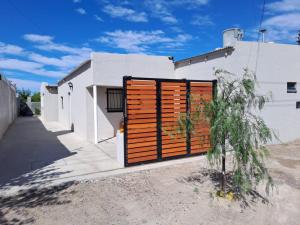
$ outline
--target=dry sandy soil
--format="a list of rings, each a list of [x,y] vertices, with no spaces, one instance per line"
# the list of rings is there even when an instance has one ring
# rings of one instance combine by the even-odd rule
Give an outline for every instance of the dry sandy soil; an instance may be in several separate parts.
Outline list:
[[[276,185],[271,195],[266,198],[262,187],[257,188],[259,193],[247,196],[244,200],[229,201],[215,197],[214,182],[212,177],[207,174],[205,158],[193,163],[180,164],[151,170],[120,175],[82,183],[69,183],[53,188],[28,191],[9,198],[5,197],[0,197],[0,224],[57,224],[61,225],[70,224],[119,224],[123,225],[128,224],[182,224],[186,225],[197,224],[214,225],[218,224],[277,225],[281,224],[290,225],[300,224],[300,142],[295,142],[287,145],[276,145],[271,147],[272,155],[268,164]]]

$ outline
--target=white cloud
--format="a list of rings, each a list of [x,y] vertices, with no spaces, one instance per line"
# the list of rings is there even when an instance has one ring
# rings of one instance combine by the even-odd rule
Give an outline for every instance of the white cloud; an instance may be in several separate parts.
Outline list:
[[[14,78],[9,78],[9,79],[12,83],[16,84],[18,90],[19,89],[25,89],[25,90],[29,89],[33,91],[38,91],[40,89],[41,83],[41,82],[30,80],[26,80]]]
[[[35,47],[41,50],[50,51],[56,51],[65,53],[76,54],[81,54],[87,57],[92,50],[89,48],[84,47],[80,48],[78,48],[70,47],[66,45],[53,43],[48,43],[50,44],[42,45],[36,45]]]
[[[295,43],[298,30],[300,26],[300,13],[289,13],[285,14],[273,16],[264,21],[263,25],[262,26],[267,29],[266,38],[267,41],[271,41],[286,42],[286,41]]]
[[[174,24],[178,22],[178,21],[174,15],[172,13],[170,7],[172,5],[164,0],[146,0],[145,2],[146,6],[151,12],[153,17],[160,19],[163,22],[169,24]]]
[[[81,8],[77,8],[75,11],[80,14],[83,15],[87,14],[85,9]]]
[[[19,55],[23,54],[23,48],[15,45],[8,44],[1,42],[0,43],[0,54],[4,54]]]
[[[63,76],[62,71],[57,71],[47,70],[45,69],[43,64],[34,62],[17,59],[1,59],[0,57],[0,64],[2,69],[6,69],[11,70],[21,71],[38,75],[42,76],[53,77],[59,77]]]
[[[191,36],[187,35],[180,34],[173,38],[167,37],[164,32],[160,30],[150,31],[133,31],[129,30],[127,31],[117,30],[113,32],[106,32],[105,35],[96,40],[100,42],[108,45],[111,47],[122,49],[127,52],[136,53],[151,53],[153,45],[158,45],[162,48],[166,48],[171,46],[173,47],[180,46],[188,40],[191,39]]]
[[[64,53],[73,54],[79,54],[85,57],[89,57],[89,55],[92,50],[92,49],[85,47],[77,48],[71,47],[67,45],[53,42],[54,37],[50,36],[46,36],[35,34],[26,34],[23,36],[25,40],[36,43],[35,47],[41,50],[50,51],[56,51]]]
[[[173,14],[173,10],[177,8],[182,8],[189,10],[193,9],[197,9],[206,5],[209,3],[209,0],[174,0],[170,1],[166,0],[145,0],[145,4],[148,10],[150,11],[152,16],[158,19],[167,24],[174,24],[178,23],[177,17]]]
[[[66,55],[51,57],[35,52],[25,50],[21,47],[0,42],[0,67],[12,71],[19,71],[33,74],[41,76],[56,77],[61,77],[67,74],[68,71],[81,63],[90,57],[91,49],[87,47],[74,48],[64,44],[56,43],[53,41],[54,37],[50,36],[41,35],[35,34],[27,34],[23,36],[25,40],[33,43],[35,48],[46,51],[55,51]],[[17,57],[11,58],[5,56],[8,55],[14,55]]]
[[[107,13],[109,15],[114,18],[122,18],[122,19],[134,22],[146,22],[148,21],[147,14],[144,12],[136,12],[135,10],[128,8],[123,7],[121,6],[107,5],[103,8],[103,12]]]
[[[288,13],[290,14],[277,15],[279,16],[274,16],[266,20],[265,21],[263,24],[264,27],[273,27],[277,29],[294,30],[296,30],[300,28],[300,13]]]
[[[99,16],[95,14],[94,16],[95,20],[100,21],[98,22],[103,22],[103,19]]]
[[[209,17],[211,16],[202,16],[196,15],[198,16],[194,16],[191,22],[192,25],[201,26],[210,26],[214,25],[214,24],[211,18]]]
[[[262,27],[268,30],[265,36],[265,41],[274,41],[288,43],[295,43],[297,34],[300,27],[300,0],[280,0],[282,1],[277,1],[266,4],[266,19],[262,22]],[[251,29],[250,33],[253,38],[257,38],[257,29]]]
[[[53,38],[54,37],[46,35],[32,34],[26,34],[23,36],[25,40],[33,42],[42,43],[47,43],[52,42]]]
[[[278,1],[267,4],[266,7],[267,10],[272,13],[277,12],[291,12],[300,11],[300,1],[298,0],[281,0],[283,1]]]
[[[44,56],[36,53],[30,53],[28,57],[31,60],[35,62],[50,66],[48,65],[57,67],[61,70],[65,71],[69,69],[73,68],[77,66],[88,58],[84,55],[69,55],[63,56],[59,58],[51,57]]]

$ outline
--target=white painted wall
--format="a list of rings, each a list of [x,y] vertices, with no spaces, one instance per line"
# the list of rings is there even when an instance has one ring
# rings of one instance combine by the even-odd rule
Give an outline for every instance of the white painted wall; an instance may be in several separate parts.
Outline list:
[[[123,76],[128,75],[142,77],[167,78],[173,78],[174,74],[174,66],[172,60],[164,56],[152,56],[129,54],[130,55],[99,53],[91,53],[91,65],[85,65],[74,71],[74,75],[68,76],[65,82],[58,87],[58,120],[69,130],[73,124],[74,132],[92,142],[94,139],[94,132],[93,96],[92,85],[98,85],[97,89],[98,107],[97,105],[98,125],[98,139],[99,141],[116,136],[123,114],[118,112],[108,113],[106,107],[107,107],[106,88],[111,87],[122,87]],[[68,84],[71,81],[73,85],[73,90],[70,90]],[[63,108],[62,106],[61,97],[63,97]]]
[[[123,113],[121,112],[107,112],[107,93],[106,95],[107,88],[114,88],[110,86],[111,87],[98,87],[98,112],[97,110],[98,116],[98,139],[99,141],[107,139],[113,137],[115,137],[119,128],[120,123],[123,117]]]
[[[123,113],[119,112],[107,112],[107,102],[106,89],[110,87],[123,87],[123,76],[127,75],[136,77],[159,78],[174,78],[174,65],[172,60],[165,56],[155,56],[132,54],[120,54],[98,53],[91,53],[91,60],[94,81],[94,84],[98,85],[98,106],[97,110],[98,116],[98,139],[99,141],[116,136],[117,130],[119,129],[119,125],[123,117]]]
[[[0,139],[1,139],[7,129],[13,122],[16,118],[18,113],[17,110],[17,105],[16,92],[15,87],[14,87],[6,80],[5,80],[3,76],[2,79],[0,75]]]
[[[53,91],[53,90],[47,88],[48,84],[48,83],[43,82],[41,85],[40,94],[41,92],[41,116],[43,120],[48,122],[51,121],[58,121],[58,95],[57,91]]]
[[[146,77],[151,78],[174,78],[174,65],[172,61],[166,56],[155,56],[132,54],[120,54],[98,53],[92,53],[91,55],[94,80],[95,84],[102,86],[117,86],[122,87],[123,76]]]
[[[87,129],[94,129],[88,126],[88,117],[92,116],[88,114],[87,101],[91,99],[91,96],[89,96],[87,87],[91,85],[92,81],[92,73],[90,64],[86,64],[86,65],[80,68],[76,71],[79,75],[72,77],[58,87],[58,120],[65,128],[69,130],[73,128],[75,133],[82,137],[86,139],[91,140],[90,134]],[[70,81],[73,85],[73,91],[68,84]],[[63,108],[62,105],[62,101],[61,97],[63,97]]]
[[[259,47],[258,63],[257,68],[257,79],[260,87],[258,91],[260,94],[272,92],[272,102],[267,104],[261,114],[269,126],[278,134],[281,141],[290,141],[300,137],[300,109],[296,109],[296,101],[300,101],[300,46],[294,45],[263,43],[259,44],[252,42],[238,41],[234,47],[235,49],[232,53],[226,57],[225,56],[208,58],[208,60],[175,69],[175,78],[202,79],[215,79],[213,75],[213,68],[224,69],[236,74],[242,74],[243,68],[247,67],[254,72],[256,66],[257,52],[257,48]],[[298,93],[287,93],[287,82],[297,82],[298,86]]]

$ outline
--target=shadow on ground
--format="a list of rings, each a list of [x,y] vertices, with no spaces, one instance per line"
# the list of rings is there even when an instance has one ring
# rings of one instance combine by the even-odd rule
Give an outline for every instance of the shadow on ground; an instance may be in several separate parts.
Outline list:
[[[73,182],[70,182],[60,185],[47,188],[37,189],[30,189],[25,191],[21,191],[17,194],[13,196],[7,197],[0,197],[0,224],[6,225],[25,224],[31,224],[35,221],[30,215],[24,214],[23,209],[27,209],[34,208],[38,206],[47,206],[60,205],[67,204],[71,202],[70,200],[66,200],[66,198],[61,198],[64,196],[70,196],[76,192],[74,191],[68,191],[68,187],[69,188],[76,183]],[[11,216],[10,213],[13,213],[14,216]]]
[[[269,204],[269,200],[257,191],[253,189],[246,193],[242,193],[238,190],[234,188],[233,183],[233,175],[230,171],[226,175],[226,191],[234,193],[235,198],[239,203],[241,208],[246,209],[244,208],[250,207],[259,201],[265,204]],[[220,190],[220,182],[222,174],[218,171],[214,169],[208,169],[204,168],[199,171],[187,177],[182,178],[181,182],[189,183],[197,186],[202,184],[207,181],[209,181],[213,184],[212,188],[212,192],[215,193],[219,190]]]
[[[70,152],[59,140],[57,136],[71,132],[67,131],[52,132],[46,129],[41,121],[35,117],[19,117],[9,129],[0,143],[0,189],[4,190],[9,188],[12,186],[29,186],[38,183],[42,184],[43,181],[56,178],[63,174],[70,172],[71,171],[59,172],[49,166],[56,161],[70,156],[77,153]]]

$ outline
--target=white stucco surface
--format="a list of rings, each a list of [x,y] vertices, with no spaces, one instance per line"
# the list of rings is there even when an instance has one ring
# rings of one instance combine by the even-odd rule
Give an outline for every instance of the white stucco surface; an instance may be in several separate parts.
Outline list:
[[[98,53],[92,53],[91,55],[94,78],[94,83],[98,85],[105,86],[117,86],[122,87],[123,76],[144,77],[153,78],[174,78],[174,65],[172,61],[166,56],[155,56],[132,54],[120,54]]]
[[[121,112],[108,112],[107,109],[107,96],[106,91],[107,93],[107,88],[114,88],[112,87],[98,87],[98,112],[97,110],[98,116],[98,140],[104,140],[108,138],[115,137],[121,121],[123,117],[123,113]]]
[[[75,133],[94,143],[94,131],[93,92],[92,86],[97,84],[97,133],[99,141],[115,137],[123,116],[122,112],[107,112],[107,96],[106,94],[107,88],[120,88],[123,84],[123,76],[128,75],[140,77],[168,78],[172,78],[174,74],[174,63],[166,56],[154,56],[130,54],[119,54],[97,53],[91,53],[91,62],[83,64],[69,75],[64,80],[58,87],[58,120],[65,128],[69,129],[73,128]],[[73,86],[73,90],[69,86],[70,81]]]
[[[5,78],[0,76],[0,140],[4,134],[9,126],[11,125],[16,118],[18,113],[17,112],[17,105],[16,92],[15,87],[13,87],[7,80],[3,79]]]
[[[300,46],[294,45],[263,43],[258,44],[253,42],[238,41],[234,47],[234,51],[230,54],[216,57],[211,56],[200,62],[181,67],[179,66],[175,71],[175,78],[200,79],[215,79],[214,75],[214,69],[223,69],[235,74],[238,76],[242,74],[244,68],[248,68],[252,71],[256,71],[257,80],[259,85],[258,94],[267,94],[271,93],[272,97],[272,101],[267,104],[261,114],[264,119],[267,123],[278,135],[281,141],[285,142],[299,138],[300,122],[299,124],[300,113],[300,109],[296,109],[296,101],[300,101],[300,75]],[[287,93],[287,82],[297,82],[298,93]]]
[[[215,79],[214,75],[214,69],[223,69],[235,74],[241,75],[245,67],[256,72],[259,88],[258,93],[263,94],[272,93],[272,101],[266,104],[265,109],[260,113],[267,123],[279,136],[280,140],[284,141],[290,141],[299,137],[300,123],[297,122],[300,115],[300,109],[296,109],[296,101],[300,101],[300,96],[299,91],[296,93],[287,93],[287,82],[297,82],[297,88],[299,89],[300,57],[300,46],[279,44],[263,43],[258,44],[254,42],[237,41],[232,49],[225,54],[224,51],[219,51],[213,52],[206,57],[198,57],[198,61],[193,62],[194,58],[188,63],[183,66],[177,63],[175,68],[173,61],[166,56],[156,56],[129,54],[91,53],[90,61],[86,61],[70,74],[59,84],[58,91],[58,121],[69,129],[74,128],[75,133],[88,140],[94,143],[95,135],[94,109],[93,106],[93,85],[97,87],[97,104],[96,108],[97,114],[97,140],[101,141],[115,136],[122,118],[122,113],[113,113],[107,112],[107,102],[106,89],[109,87],[122,87],[123,76],[158,78],[209,80]],[[70,81],[73,86],[73,90],[69,86]]]
[[[58,99],[57,88],[56,90],[52,90],[48,88],[47,89],[48,83],[43,82],[41,86],[41,91],[40,89],[41,97],[41,116],[43,120],[48,122],[53,121],[57,121],[58,119]]]
[[[92,115],[88,115],[88,104],[90,104],[89,100],[93,98],[88,92],[87,88],[91,83],[92,77],[92,73],[90,65],[86,65],[85,67],[80,69],[78,72],[81,75],[78,75],[69,80],[58,87],[58,121],[67,129],[73,129],[75,133],[86,139],[90,140],[94,137],[89,137],[88,129],[93,129],[92,127],[88,127],[88,117],[91,117]],[[74,88],[70,88],[69,83],[71,83]]]

